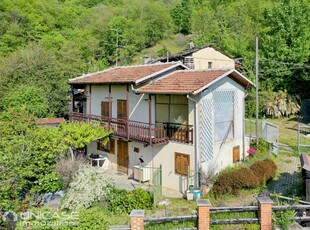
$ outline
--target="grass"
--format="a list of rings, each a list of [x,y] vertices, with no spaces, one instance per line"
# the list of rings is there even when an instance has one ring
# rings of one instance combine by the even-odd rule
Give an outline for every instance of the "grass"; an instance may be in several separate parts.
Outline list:
[[[164,48],[171,54],[174,54],[182,51],[186,49],[187,47],[188,39],[186,36],[182,35],[178,35],[171,34],[166,39],[162,40],[158,43],[151,47],[147,48],[143,50],[137,55],[133,57],[133,61],[132,64],[142,64],[143,62],[143,57],[146,56],[155,60],[156,59],[160,58],[158,54],[158,52]]]
[[[285,152],[293,152],[297,153],[298,147],[298,140],[297,136],[298,128],[298,117],[291,117],[289,118],[265,119],[269,122],[278,125],[279,129],[279,143],[286,145],[287,147],[284,146],[280,147],[280,151]],[[252,122],[256,120],[253,118],[249,118],[251,119],[246,120],[245,127],[246,134],[254,136],[256,135],[256,127],[254,122]],[[306,137],[304,136],[306,135],[301,135],[301,143],[310,145],[310,138]],[[305,153],[310,154],[310,147],[306,148],[306,147],[301,149],[301,152]],[[262,120],[260,118],[259,123],[259,136],[261,136],[261,122]]]
[[[250,218],[257,218],[257,212],[255,211],[245,211],[243,212],[231,212],[215,213],[211,213],[210,217],[211,219],[212,220],[227,219],[231,219]],[[256,230],[260,229],[260,225],[257,223],[253,224],[224,224],[226,225],[220,224],[213,224],[210,229],[218,230],[227,229],[243,229]]]
[[[156,209],[152,210],[147,210],[146,213],[146,218],[151,217],[161,217],[172,216],[185,215],[189,215],[196,214],[197,212],[197,205],[195,201],[190,201],[180,198],[166,198],[162,201],[166,201],[167,205],[157,205]]]
[[[197,226],[197,222],[195,221],[172,221],[174,222],[158,223],[149,223],[145,225],[145,229],[148,230],[160,230],[173,229],[177,229],[192,228]]]

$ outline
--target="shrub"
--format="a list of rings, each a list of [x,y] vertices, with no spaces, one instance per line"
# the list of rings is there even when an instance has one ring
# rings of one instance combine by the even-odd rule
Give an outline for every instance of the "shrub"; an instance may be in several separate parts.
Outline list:
[[[120,189],[115,187],[109,184],[106,188],[107,193],[106,196],[110,198],[105,200],[107,201],[106,202],[110,211],[114,213],[129,213],[134,209],[151,209],[153,206],[153,198],[152,194],[148,191],[143,190],[139,188],[132,191],[128,191],[124,189]]]
[[[244,167],[233,171],[228,171],[221,173],[218,177],[211,190],[215,196],[224,195],[222,194],[228,193],[233,194],[237,194],[241,188],[254,188],[259,186],[263,181],[267,181],[274,175],[277,168],[274,162],[268,159],[264,159],[266,160],[256,162],[251,165],[249,169]]]
[[[88,209],[92,204],[94,202],[100,202],[104,200],[105,196],[105,190],[103,189],[107,184],[103,174],[98,172],[96,168],[89,165],[81,165],[79,170],[74,177],[72,182],[71,182],[63,203],[62,208],[67,208],[71,210],[77,210],[83,207]]]
[[[107,217],[104,212],[103,213],[101,209],[99,206],[95,206],[88,209],[83,208],[79,210],[79,220],[78,229],[83,229],[102,230],[109,229],[109,222],[107,222]]]
[[[256,140],[255,139],[251,140],[251,147],[259,151],[260,152],[265,152],[269,151],[271,147],[270,143],[269,143],[265,140],[261,138],[259,138],[258,144],[256,144]]]
[[[271,160],[267,159],[265,159],[261,161],[257,161],[250,166],[250,168],[258,179],[259,181],[259,183],[261,183],[265,180],[266,182],[274,175],[277,168],[276,164]]]
[[[238,193],[238,190],[242,188],[252,188],[258,186],[259,184],[258,178],[255,175],[250,169],[246,168],[240,168],[240,169],[233,171],[225,172],[220,174],[213,186],[212,191],[214,194],[219,195],[227,193],[231,193],[234,194]]]
[[[63,189],[66,190],[69,188],[69,185],[72,181],[74,176],[79,169],[82,164],[85,163],[85,160],[81,158],[74,158],[72,161],[71,157],[65,156],[63,157],[61,157],[56,164],[55,170],[58,176],[60,177],[62,184]]]

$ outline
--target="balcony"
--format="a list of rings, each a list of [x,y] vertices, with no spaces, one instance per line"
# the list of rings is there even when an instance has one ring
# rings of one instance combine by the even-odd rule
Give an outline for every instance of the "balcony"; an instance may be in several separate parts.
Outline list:
[[[181,143],[193,144],[193,130],[192,126],[172,123],[165,123],[151,124],[147,123],[108,117],[93,115],[88,115],[80,113],[72,112],[70,115],[70,121],[80,121],[87,122],[96,121],[101,123],[102,127],[106,128],[113,131],[113,135],[130,140],[139,142],[154,146],[168,143],[169,140]]]

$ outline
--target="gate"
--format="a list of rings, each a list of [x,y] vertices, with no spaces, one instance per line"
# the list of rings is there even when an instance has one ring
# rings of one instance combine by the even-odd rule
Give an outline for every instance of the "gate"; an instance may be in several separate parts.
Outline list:
[[[162,196],[162,165],[159,166],[161,167],[154,169],[153,174],[152,183],[153,189],[154,205],[156,205]]]
[[[276,155],[278,155],[278,143],[279,133],[279,129],[278,125],[276,125],[272,123],[268,122],[264,120],[262,122],[262,138],[268,142],[268,143],[272,144],[272,152]]]
[[[304,124],[298,123],[298,152],[302,151],[301,150],[301,147],[304,147],[309,148],[310,146],[310,126]]]

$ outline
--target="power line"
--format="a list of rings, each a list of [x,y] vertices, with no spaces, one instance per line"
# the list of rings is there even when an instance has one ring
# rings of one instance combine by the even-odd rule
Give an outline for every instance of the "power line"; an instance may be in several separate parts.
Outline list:
[[[309,67],[303,66],[299,66],[301,67],[291,67],[279,69],[277,68],[267,69],[264,71],[260,71],[260,73],[265,73],[274,72],[278,71],[276,72],[281,72],[290,70],[299,69],[310,68],[310,65]]]
[[[259,60],[266,61],[267,61],[279,64],[288,65],[302,66],[303,67],[310,68],[310,66],[302,63],[285,62],[274,60],[268,59],[266,58],[262,58]]]

